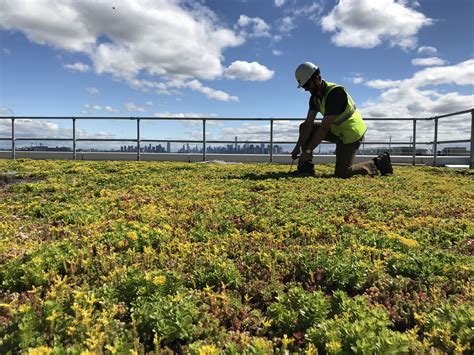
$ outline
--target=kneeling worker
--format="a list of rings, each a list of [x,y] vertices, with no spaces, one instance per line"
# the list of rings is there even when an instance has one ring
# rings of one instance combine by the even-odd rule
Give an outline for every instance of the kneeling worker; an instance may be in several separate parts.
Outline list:
[[[393,171],[388,151],[371,160],[363,163],[353,164],[356,153],[363,139],[367,129],[362,117],[350,96],[342,86],[322,80],[319,67],[309,62],[305,62],[296,69],[295,75],[298,82],[298,86],[311,93],[306,120],[300,125],[298,141],[292,153],[293,160],[299,157],[298,172],[314,174],[314,166],[312,162],[312,151],[324,140],[331,142],[336,144],[336,159],[335,176],[345,178],[355,175],[377,175],[378,171],[383,175],[392,174]],[[315,118],[319,111],[323,116],[321,123],[315,123]]]

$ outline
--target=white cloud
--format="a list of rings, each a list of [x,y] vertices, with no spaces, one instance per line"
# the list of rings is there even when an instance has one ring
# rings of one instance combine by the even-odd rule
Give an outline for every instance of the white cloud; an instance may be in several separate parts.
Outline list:
[[[221,101],[230,102],[235,102],[239,101],[238,97],[230,95],[222,91],[213,89],[209,87],[205,86],[199,81],[195,79],[193,80],[174,79],[164,83],[160,83],[146,82],[138,80],[134,80],[134,86],[139,88],[146,87],[156,88],[156,93],[169,95],[174,94],[179,94],[179,91],[173,89],[173,88],[182,89],[184,88],[203,93],[205,95],[209,98]]]
[[[172,92],[170,90],[162,89],[158,89],[157,91],[156,89],[156,93],[159,95],[172,95]]]
[[[428,58],[416,58],[411,61],[412,64],[416,66],[432,66],[443,65],[447,64],[447,61],[437,57],[432,57]]]
[[[270,30],[270,26],[262,19],[258,17],[251,18],[245,15],[240,15],[239,19],[236,26],[235,25],[236,29],[241,28],[243,29],[241,35],[245,37],[271,37]],[[250,28],[250,30],[245,30],[246,28]]]
[[[9,30],[20,30],[33,42],[41,44],[48,44],[58,48],[73,51],[87,51],[95,44],[96,36],[87,25],[76,7],[68,1],[57,1],[53,2],[46,0],[37,0],[35,1],[2,1],[0,15],[0,27]]]
[[[217,115],[215,114],[194,113],[193,112],[189,113],[177,113],[163,112],[160,112],[153,114],[153,117],[159,117],[180,118],[210,118],[217,117]],[[199,124],[203,124],[199,121],[198,120]],[[206,122],[207,125],[210,122]]]
[[[367,101],[361,107],[361,111],[367,116],[416,117],[429,117],[442,114],[470,109],[474,100],[474,95],[464,95],[457,92],[447,92],[425,87],[435,87],[441,85],[455,85],[459,86],[470,85],[474,82],[474,60],[469,60],[450,66],[426,68],[416,73],[410,78],[402,80],[374,80],[367,82],[367,85],[376,88],[383,90],[382,94],[376,99]]]
[[[11,53],[11,51],[7,48],[2,48],[2,52],[7,55],[10,55]]]
[[[270,130],[270,124],[268,123],[245,122],[239,127],[235,127],[223,126],[220,130],[219,138],[225,140],[233,140],[237,135],[239,142],[252,141],[268,141]],[[287,121],[283,120],[281,121],[274,121],[274,135],[273,137],[274,141],[288,141],[292,140],[296,141],[298,138],[299,126],[302,122],[294,121]]]
[[[105,105],[104,110],[108,112],[112,112],[114,113],[119,112],[119,110],[114,108],[110,106],[106,106]]]
[[[14,113],[13,114],[13,110],[10,109],[10,108],[2,106],[0,106],[0,115],[9,116],[13,115]]]
[[[349,47],[372,48],[381,44],[387,39],[391,45],[400,47],[403,49],[411,49],[417,46],[417,34],[421,27],[432,24],[433,20],[427,17],[423,14],[407,6],[406,1],[388,0],[343,0],[338,3],[327,16],[323,17],[321,21],[321,25],[324,31],[331,32],[336,32],[331,39],[336,46]]]
[[[279,50],[274,50],[276,49],[272,50],[272,54],[276,56],[278,56],[282,55],[282,52]]]
[[[426,68],[418,72],[410,79],[404,81],[404,83],[418,87],[422,87],[432,85],[452,84],[457,85],[473,85],[474,81],[474,58],[451,66]]]
[[[93,87],[89,87],[85,89],[87,90],[87,91],[92,94],[98,94],[99,92],[99,90],[97,88]]]
[[[215,118],[219,116],[214,113],[198,113],[194,112],[180,113],[172,113],[167,111],[165,112],[158,112],[152,115],[154,117],[169,118],[206,118]],[[179,123],[186,127],[198,127],[202,128],[204,122],[201,120],[179,120]],[[215,120],[206,120],[206,126],[211,126],[218,127],[224,125],[223,121]],[[190,136],[194,139],[202,139],[202,129],[197,132],[184,132],[188,137]],[[206,136],[208,140],[211,139],[212,132],[207,132]]]
[[[105,111],[115,113],[119,112],[119,110],[110,106],[104,106],[96,104],[93,105],[89,104],[83,104],[84,108],[89,109],[91,109],[97,111]]]
[[[225,71],[225,77],[232,79],[237,79],[253,81],[264,81],[269,80],[274,76],[274,71],[270,70],[266,67],[256,62],[251,62],[251,63],[244,61],[234,61]]]
[[[231,30],[220,25],[213,12],[200,3],[174,0],[124,0],[113,10],[109,2],[99,1],[42,0],[30,1],[2,1],[0,8],[0,28],[24,33],[33,42],[73,52],[79,52],[89,57],[97,74],[108,74],[132,84],[139,74],[159,76],[165,81],[179,78],[212,80],[221,77],[224,69],[222,63],[225,48],[240,46],[246,40]],[[87,67],[72,64],[66,67],[75,70],[83,70]]]
[[[422,46],[418,48],[417,52],[420,54],[432,55],[436,55],[437,53],[437,49],[435,47],[427,46]]]
[[[89,70],[89,66],[86,64],[78,62],[77,62],[73,64],[68,64],[64,65],[64,68],[69,69],[75,71],[83,72],[87,72]]]
[[[15,122],[15,130],[16,134],[20,136],[35,137],[51,137],[64,138],[64,136],[62,137],[58,134],[59,128],[58,124],[41,120],[21,119],[17,119]],[[7,134],[11,134],[11,120],[0,120],[0,135]],[[45,136],[44,132],[48,132]]]
[[[455,85],[459,86],[470,85],[474,82],[474,60],[468,60],[451,66],[426,68],[415,73],[412,77],[402,80],[372,80],[365,84],[382,90],[381,94],[378,98],[366,101],[359,106],[364,117],[431,117],[452,112],[462,111],[470,109],[474,100],[474,95],[464,95],[457,92],[448,92],[444,87],[441,91],[435,86],[446,85]],[[366,135],[367,141],[381,141],[388,140],[390,133],[396,141],[409,141],[412,131],[412,121],[367,121],[368,131]],[[466,115],[440,119],[439,139],[444,140],[467,139],[470,133],[470,118]],[[434,132],[433,120],[417,123],[417,141],[432,141]]]
[[[235,102],[239,101],[238,97],[230,95],[228,93],[205,86],[199,81],[195,79],[191,80],[188,80],[180,78],[169,79],[169,82],[152,82],[143,80],[133,79],[131,82],[132,87],[138,88],[146,91],[151,88],[156,89],[155,92],[161,95],[179,95],[182,93],[175,89],[188,89],[202,93],[210,99],[227,102]]]
[[[126,46],[119,44],[104,43],[97,46],[91,56],[95,66],[95,70],[97,74],[109,74],[119,79],[123,79],[131,83],[138,75],[142,67],[136,60],[134,56],[134,52],[129,50]]]
[[[318,22],[321,14],[324,10],[325,6],[324,0],[317,0],[308,5],[304,6],[299,5],[298,7],[289,8],[285,11],[293,17],[306,17],[314,22]]]
[[[132,112],[144,112],[145,110],[144,108],[135,104],[136,103],[128,102],[130,103],[125,103],[124,106],[127,110],[127,111]]]
[[[435,96],[430,96],[430,91],[410,90],[404,91],[389,92],[383,99],[365,103],[365,107],[361,107],[362,114],[366,117],[433,117],[440,114],[464,110],[466,109],[466,101],[472,100],[474,96],[468,97],[455,93],[451,93],[444,95],[436,100]],[[412,134],[412,121],[366,121],[368,131],[366,135],[367,141],[388,141],[389,134],[393,136],[393,140],[400,141],[408,141]],[[439,119],[439,134],[438,138],[441,140],[452,140],[469,138],[470,134],[470,116],[466,115],[461,115],[448,118]],[[433,121],[419,121],[417,124],[417,138],[418,142],[425,141],[432,141],[434,133],[434,125]]]
[[[314,0],[310,4],[304,5],[299,2],[296,7],[296,2],[297,1],[293,1],[295,6],[289,6],[283,10],[286,16],[277,20],[276,23],[278,24],[277,28],[279,32],[285,35],[289,36],[291,31],[297,27],[297,23],[299,23],[304,19],[308,19],[316,23],[318,23],[320,19],[320,16],[324,10],[324,0]],[[282,35],[277,35],[273,37],[273,41],[277,42],[282,39]]]
[[[346,78],[346,80],[355,84],[360,84],[364,82],[365,80],[362,74],[358,73],[356,74],[354,74],[354,76]]]
[[[294,17],[286,16],[279,21],[279,31],[285,33],[287,33],[296,28],[296,25],[294,23]]]
[[[153,106],[153,102],[151,101],[146,101],[146,103],[145,104],[149,106]]]
[[[401,83],[401,80],[383,80],[377,79],[375,80],[371,80],[366,82],[366,85],[372,88],[379,89],[386,89],[396,87]]]
[[[279,7],[283,6],[286,0],[274,0],[276,6]]]
[[[197,80],[193,80],[182,84],[178,84],[177,88],[178,87],[182,87],[186,88],[203,93],[209,98],[221,101],[230,102],[235,102],[239,101],[238,97],[230,95],[222,91],[213,89],[209,87],[203,86],[201,82]]]
[[[55,122],[50,122],[46,120],[20,119],[15,120],[15,131],[18,136],[37,138],[51,138],[51,141],[44,142],[43,145],[48,146],[67,146],[72,147],[72,143],[63,141],[54,141],[54,138],[70,138],[73,134],[71,124],[67,125],[70,127],[63,127],[62,125]],[[117,137],[115,135],[103,132],[89,132],[76,126],[76,138],[85,139],[112,139]],[[108,149],[112,148],[114,146],[109,142],[78,142],[78,148],[85,149],[91,148]],[[0,120],[0,135],[11,135],[11,120]],[[34,142],[22,141],[17,142],[17,147],[30,145]]]

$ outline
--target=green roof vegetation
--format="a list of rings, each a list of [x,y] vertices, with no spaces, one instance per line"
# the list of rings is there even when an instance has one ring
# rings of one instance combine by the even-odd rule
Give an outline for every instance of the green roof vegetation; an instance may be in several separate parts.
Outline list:
[[[394,176],[372,178],[361,176],[345,180],[332,177],[333,165],[317,165],[317,177],[289,177],[289,166],[269,164],[210,164],[188,163],[0,160],[0,335],[0,353],[31,351],[38,354],[95,352],[140,353],[156,350],[202,354],[227,353],[262,354],[272,352],[342,353],[467,352],[474,347],[473,266],[474,237],[474,182],[472,170],[422,167],[396,167]]]

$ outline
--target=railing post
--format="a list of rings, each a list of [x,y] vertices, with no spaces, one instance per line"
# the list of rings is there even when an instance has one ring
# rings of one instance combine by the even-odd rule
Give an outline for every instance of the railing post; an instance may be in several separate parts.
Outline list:
[[[470,169],[474,169],[474,109],[471,109],[471,133],[470,152],[470,163],[469,165]]]
[[[73,129],[73,160],[77,160],[76,151],[76,118],[74,117],[72,117]]]
[[[433,166],[437,166],[437,151],[438,133],[438,117],[433,118],[435,119],[434,137],[433,148]]]
[[[140,128],[140,118],[136,118],[137,124],[137,161],[140,161]]]
[[[203,161],[206,161],[206,119],[203,119]]]
[[[272,118],[270,121],[271,125],[270,126],[270,163],[274,162],[273,161],[273,124],[274,122]]]
[[[415,166],[416,164],[416,128],[417,120],[415,119],[413,119],[413,153],[412,165]]]
[[[12,123],[12,137],[11,135],[12,143],[12,159],[16,159],[16,155],[15,136],[15,118],[12,117],[11,119]]]

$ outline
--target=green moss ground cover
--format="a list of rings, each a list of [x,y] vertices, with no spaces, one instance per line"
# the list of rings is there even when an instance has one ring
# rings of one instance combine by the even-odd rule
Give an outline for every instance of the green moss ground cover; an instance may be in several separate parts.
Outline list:
[[[201,354],[226,353],[264,354],[272,352],[331,353],[470,352],[473,347],[474,313],[472,291],[474,236],[474,176],[471,171],[436,168],[396,167],[392,177],[338,179],[331,177],[333,166],[317,166],[317,177],[288,177],[288,166],[264,164],[231,165],[141,162],[91,162],[0,160],[0,172],[15,172],[0,183],[0,353],[28,351],[32,353],[134,353],[171,351]]]

